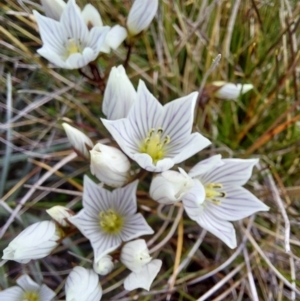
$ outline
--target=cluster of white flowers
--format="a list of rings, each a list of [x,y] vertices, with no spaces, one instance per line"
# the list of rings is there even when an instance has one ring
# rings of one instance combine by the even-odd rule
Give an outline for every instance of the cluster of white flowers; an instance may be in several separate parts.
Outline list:
[[[65,207],[55,206],[47,211],[54,221],[42,221],[29,226],[14,239],[4,251],[3,259],[26,263],[33,259],[40,259],[50,254],[64,238],[69,229],[77,229],[90,241],[94,254],[93,269],[86,269],[79,266],[75,267],[66,279],[65,290],[67,301],[96,301],[102,298],[102,289],[98,275],[108,275],[118,262],[115,252],[121,246],[119,261],[131,271],[124,280],[124,286],[126,290],[141,288],[148,290],[161,268],[162,261],[151,257],[145,240],[136,238],[155,233],[142,214],[138,212],[136,193],[139,181],[134,179],[141,169],[152,173],[152,181],[149,188],[149,194],[152,199],[164,205],[171,205],[181,201],[188,216],[202,227],[216,236],[232,249],[237,246],[235,230],[231,222],[251,215],[259,211],[266,211],[270,209],[243,187],[250,178],[257,159],[222,159],[220,155],[215,155],[200,162],[186,172],[178,166],[178,170],[170,170],[210,145],[210,141],[198,132],[192,132],[193,122],[198,92],[194,92],[163,105],[150,93],[142,79],[135,90],[123,66],[112,67],[104,92],[102,110],[107,119],[100,119],[119,147],[119,148],[94,142],[85,134],[67,123],[62,124],[70,143],[79,155],[90,162],[90,172],[102,183],[95,183],[89,176],[84,176],[83,209],[77,214]],[[69,0],[67,4],[61,0],[41,0],[46,16],[34,11],[35,16],[43,42],[43,47],[37,52],[57,66],[69,69],[80,68],[95,60],[101,51],[108,53],[111,49],[115,49],[127,38],[131,40],[149,26],[157,10],[158,0],[135,0],[127,19],[126,28],[118,25],[111,28],[103,25],[99,12],[90,3],[81,10],[73,0]],[[51,300],[56,294],[45,285],[40,286],[25,275],[16,280],[20,287],[13,287],[0,292],[1,300]],[[219,88],[217,97],[236,99],[239,95],[248,91],[252,86],[235,86],[216,83]]]

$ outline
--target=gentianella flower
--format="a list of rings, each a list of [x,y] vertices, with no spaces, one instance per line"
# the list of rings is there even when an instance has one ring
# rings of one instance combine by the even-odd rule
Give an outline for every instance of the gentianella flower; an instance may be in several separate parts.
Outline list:
[[[62,234],[61,232],[53,221],[41,221],[43,222],[38,222],[31,225],[24,230],[16,237],[11,241],[6,249],[4,249],[2,259],[13,260],[23,264],[28,262],[33,259],[39,259],[45,257],[51,253],[58,245],[58,240],[62,238]]]
[[[137,92],[138,99],[132,106],[127,117],[119,120],[109,120],[101,119],[104,125],[114,138],[125,154],[135,161],[143,168],[149,171],[156,172],[161,172],[170,169],[173,165],[181,162],[185,160],[209,145],[210,141],[198,133],[191,133],[195,106],[198,93],[195,92],[168,103],[163,106],[158,101],[147,89],[143,81],[140,81]]]
[[[68,218],[74,215],[74,212],[68,208],[67,207],[56,205],[58,206],[54,206],[47,210],[46,211],[51,217],[53,219],[61,226],[63,227],[67,227],[71,225],[68,222]]]
[[[152,21],[157,11],[158,5],[158,0],[135,0],[130,10],[127,21],[127,29],[130,36],[136,36],[148,27]]]
[[[112,68],[108,79],[104,94],[102,106],[102,111],[106,116],[108,120],[115,120],[127,117],[130,109],[137,99],[137,93],[134,87],[129,79],[123,66],[122,65]]]
[[[87,159],[91,157],[89,152],[93,147],[94,145],[90,138],[79,130],[66,123],[62,123],[62,125],[65,131],[69,141],[74,149],[80,154]]]
[[[139,213],[137,213],[136,192],[138,181],[135,181],[122,188],[118,188],[112,191],[107,190],[99,186],[86,176],[84,178],[83,208],[78,214],[68,220],[75,225],[82,233],[86,237],[90,240],[94,251],[94,258],[100,258],[118,248],[122,243],[133,239],[143,235],[153,234],[153,230],[149,226],[143,216]]]
[[[213,86],[220,87],[214,94],[217,97],[222,99],[231,100],[237,100],[240,95],[244,94],[253,89],[253,85],[251,84],[239,84],[229,83],[221,81],[217,81],[212,83]]]
[[[130,164],[128,159],[119,149],[99,143],[98,142],[90,152],[91,160],[90,169],[92,174],[96,176],[101,182],[112,187],[120,187],[127,183],[129,178]]]
[[[123,27],[119,25],[115,25],[110,29],[100,50],[102,52],[108,53],[111,49],[117,49],[120,45],[127,37],[127,30]],[[41,0],[42,5],[46,16],[55,20],[59,21],[63,11],[66,7],[66,3],[62,0]],[[90,4],[86,4],[81,13],[83,19],[89,29],[96,26],[100,27],[104,26],[99,12],[94,6]]]
[[[113,259],[110,255],[106,255],[100,258],[95,258],[93,265],[93,268],[96,273],[102,275],[106,275],[112,271],[114,267]]]
[[[67,278],[65,286],[66,301],[100,301],[102,296],[102,289],[101,285],[99,281],[99,277],[93,270],[84,268],[77,265],[71,272]]]
[[[44,284],[40,285],[35,282],[27,275],[23,275],[16,280],[18,286],[14,286],[10,288],[0,291],[0,297],[1,301],[51,301],[55,297],[56,293]]]
[[[123,246],[120,257],[121,262],[129,269],[132,271],[124,280],[124,285],[125,289],[130,291],[139,288],[143,288],[149,291],[151,285],[154,279],[157,275],[162,265],[162,261],[158,259],[152,259],[149,254],[149,251],[146,244],[145,240],[140,239],[126,243],[124,246]]]
[[[59,67],[69,69],[77,69],[85,66],[90,62],[95,60],[98,56],[101,49],[105,42],[106,36],[109,30],[109,27],[94,26],[90,31],[85,22],[79,9],[74,0],[69,0],[65,8],[62,13],[59,21],[43,16],[36,11],[33,12],[37,22],[43,43],[43,47],[37,50],[37,52],[52,63]]]
[[[269,211],[268,207],[242,186],[248,181],[251,176],[253,168],[258,161],[257,159],[221,159],[221,155],[216,155],[199,163],[191,169],[187,175],[182,169],[179,169],[180,173],[173,171],[167,171],[160,174],[153,179],[150,189],[150,194],[153,199],[164,204],[170,204],[182,200],[184,208],[188,216],[202,227],[216,236],[224,242],[231,248],[235,248],[237,244],[235,230],[231,222],[242,219],[259,211]]]

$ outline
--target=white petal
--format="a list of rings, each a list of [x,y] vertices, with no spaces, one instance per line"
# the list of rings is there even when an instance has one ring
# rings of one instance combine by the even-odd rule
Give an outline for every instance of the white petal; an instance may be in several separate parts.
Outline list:
[[[66,6],[66,3],[62,0],[41,0],[41,3],[42,5],[46,16],[48,17],[56,20],[59,21],[61,15]]]
[[[114,266],[113,259],[111,256],[107,255],[103,256],[105,257],[98,258],[94,260],[93,267],[94,271],[98,274],[102,275],[106,275],[110,273],[113,270]]]
[[[24,291],[38,291],[40,288],[40,286],[35,282],[27,275],[23,275],[19,277],[16,282]]]
[[[152,283],[154,279],[157,275],[162,265],[162,261],[158,259],[154,259],[156,260],[153,260],[142,268],[142,270],[138,273],[131,272],[125,279],[124,283],[124,287],[126,290],[131,291],[138,288],[144,288],[144,289],[149,291]]]
[[[17,301],[22,300],[22,295],[23,297],[24,292],[21,288],[17,286],[12,286],[14,287],[11,287],[2,291],[0,291],[0,297],[1,301]]]
[[[204,174],[214,168],[224,165],[224,164],[221,158],[221,155],[215,155],[207,159],[201,161],[194,166],[188,173],[190,177],[196,177],[200,175]]]
[[[129,111],[132,106],[137,100],[137,93],[128,77],[124,68],[121,64],[120,66],[112,68],[110,73],[104,95],[102,107],[103,112],[109,120],[114,120],[123,118],[127,117]]]
[[[89,33],[89,39],[88,46],[92,48],[94,51],[96,55],[95,59],[101,50],[103,53],[104,51],[102,48],[105,44],[106,37],[108,33],[110,28],[108,26],[104,26],[102,27],[96,26],[91,29]],[[110,50],[106,51],[109,52],[109,51]]]
[[[181,173],[174,171],[166,171],[161,174],[153,178],[150,187],[150,191],[149,191],[151,198],[160,203],[165,204],[171,204],[181,200],[185,193],[194,185],[194,181],[190,178],[186,176]]]
[[[222,84],[221,88],[215,92],[215,95],[220,98],[224,99],[228,99],[235,100],[241,95],[246,93],[252,89],[253,89],[253,85],[251,84],[237,84],[221,82]],[[217,86],[221,84],[218,82],[212,82],[214,83],[212,84]]]
[[[258,163],[258,159],[222,159],[223,165],[215,168],[200,176],[199,178],[204,184],[213,183],[220,183],[223,185],[232,185],[236,186],[243,185],[248,181],[251,176],[253,167]]]
[[[67,37],[69,40],[71,38],[82,43],[82,45],[87,45],[88,43],[89,32],[87,26],[84,21],[81,14],[79,7],[76,5],[75,0],[69,0],[66,7],[62,13],[60,21],[66,31]]]
[[[90,164],[91,173],[97,177],[103,183],[113,187],[121,187],[129,180],[130,163],[128,159],[119,149],[99,143],[98,142],[90,152],[91,158],[91,166]]]
[[[125,39],[126,39],[127,35],[127,30],[123,27],[119,25],[116,25],[110,29],[109,33],[108,33],[105,41],[108,46],[113,49],[116,50]]]
[[[149,26],[155,15],[158,7],[158,0],[135,0],[130,10],[127,21],[127,27],[129,32],[131,36],[134,36],[138,34]]]
[[[267,206],[258,199],[250,192],[243,187],[235,186],[225,186],[221,189],[226,193],[226,198],[219,198],[220,204],[218,205],[212,202],[207,201],[207,209],[213,213],[218,218],[230,221],[234,221],[242,219],[260,211],[268,211],[269,207]]]
[[[68,69],[77,69],[85,66],[89,64],[88,63],[96,59],[98,53],[95,52],[92,48],[88,47],[85,47],[82,53],[76,53],[72,54],[67,58],[66,63],[68,67]]]
[[[43,57],[58,67],[62,68],[71,69],[62,58],[61,56],[51,50],[50,50],[48,46],[44,46],[36,51]]]
[[[64,227],[68,227],[69,225],[66,220],[70,217],[74,215],[74,212],[68,208],[65,208],[67,207],[56,205],[58,206],[54,206],[47,210],[46,211],[50,216],[53,219],[59,224]]]
[[[102,296],[102,289],[100,284],[98,275],[92,270],[89,270],[82,267],[76,266],[71,272],[67,278],[65,286],[66,297],[66,301],[99,301]]]
[[[122,230],[121,237],[123,241],[128,241],[139,237],[145,235],[150,235],[154,233],[153,229],[149,226],[145,219],[141,214],[142,213],[138,213],[136,214],[127,218]]]
[[[47,286],[44,284],[42,285],[41,285],[39,294],[40,296],[40,300],[43,301],[51,301],[56,295],[56,293]]]
[[[88,26],[103,26],[103,23],[100,15],[98,11],[94,6],[90,4],[86,4],[84,8],[81,13],[83,19]]]
[[[134,272],[140,272],[144,265],[148,264],[151,260],[152,259],[150,255],[149,256],[149,251],[146,243],[144,239],[139,239],[127,243],[124,245],[121,251],[120,257],[120,261],[129,269]]]
[[[90,157],[89,150],[93,148],[93,143],[88,136],[87,136],[83,133],[82,132],[66,123],[63,123],[62,125],[72,146],[85,157],[88,158]]]

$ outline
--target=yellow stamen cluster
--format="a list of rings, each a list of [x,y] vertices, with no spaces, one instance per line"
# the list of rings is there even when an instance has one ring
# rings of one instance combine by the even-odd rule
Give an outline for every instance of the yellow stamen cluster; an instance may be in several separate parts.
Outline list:
[[[162,128],[154,129],[154,128],[149,131],[148,135],[141,145],[140,150],[143,153],[147,153],[152,159],[154,164],[155,164],[160,160],[165,157],[165,145],[169,144],[171,140],[169,136],[162,137],[163,135],[163,130]]]
[[[110,209],[105,212],[104,211],[100,212],[99,217],[99,224],[103,231],[108,234],[116,234],[120,232],[124,224],[124,220],[122,216],[115,212],[114,210]]]
[[[31,291],[31,293],[29,290],[27,293],[26,291],[22,297],[22,300],[20,301],[40,301],[40,299],[38,293],[36,292]]]
[[[82,53],[82,48],[81,50],[80,42],[76,41],[72,38],[70,38],[67,42],[65,46],[66,48],[66,57],[68,57],[72,54],[77,53]]]
[[[222,198],[226,197],[226,193],[222,191],[220,191],[218,190],[223,188],[223,185],[218,183],[211,183],[205,186],[206,198],[207,199],[208,199],[212,202],[217,205],[220,205],[221,203],[222,202],[218,199],[215,197]]]

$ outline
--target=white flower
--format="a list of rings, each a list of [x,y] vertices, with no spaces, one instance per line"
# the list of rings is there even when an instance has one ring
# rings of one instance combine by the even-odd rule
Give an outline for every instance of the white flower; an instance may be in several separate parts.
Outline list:
[[[55,20],[59,21],[61,15],[66,6],[66,3],[62,0],[41,0],[41,3],[42,5],[46,16]]]
[[[93,268],[95,272],[101,275],[106,275],[112,271],[114,267],[113,259],[110,255],[106,255],[102,257],[94,260]]]
[[[136,192],[138,181],[135,181],[122,188],[118,188],[112,191],[107,190],[99,186],[86,176],[84,176],[83,208],[78,214],[68,220],[75,225],[91,242],[94,252],[94,258],[100,258],[118,248],[122,243],[143,235],[153,234],[153,230],[149,226],[144,218],[140,213],[136,213],[137,208],[136,197]]]
[[[127,28],[130,36],[135,36],[137,35],[148,27],[152,21],[157,11],[158,5],[158,0],[135,0],[130,10],[127,21]]]
[[[167,203],[167,200],[174,203],[181,199],[186,212],[191,219],[195,221],[202,227],[212,233],[224,242],[231,248],[235,248],[237,243],[235,231],[233,225],[228,221],[234,221],[242,219],[259,211],[268,211],[269,208],[242,186],[246,183],[251,176],[252,170],[258,160],[254,159],[243,160],[241,159],[221,159],[220,154],[200,162],[189,171],[188,175],[180,168],[182,183],[180,186],[181,194],[177,193],[177,184],[174,180],[174,176],[171,176],[169,182],[168,179],[169,174],[165,172],[155,177],[151,183],[150,192],[151,197],[158,202]],[[191,181],[195,182],[191,188]],[[177,175],[177,180],[181,177]]]
[[[102,288],[99,279],[98,275],[92,270],[83,268],[84,267],[76,266],[71,272],[67,278],[65,286],[66,301],[100,301],[102,294]]]
[[[12,260],[16,261],[20,263],[27,263],[33,259],[39,259],[45,257],[51,253],[58,245],[57,241],[61,238],[61,234],[53,221],[41,221],[43,222],[38,222],[31,225],[24,230],[16,237],[11,241],[6,249],[4,249],[2,259]]]
[[[33,300],[44,301],[51,301],[56,295],[54,291],[44,284],[39,285],[35,282],[27,275],[23,275],[18,278],[16,282],[20,286],[14,286],[10,288],[4,290],[0,292],[0,297],[1,301],[29,301]]]
[[[119,149],[99,143],[98,142],[90,152],[91,158],[91,166],[90,164],[91,173],[97,177],[100,181],[107,185],[114,187],[121,187],[129,180],[130,163],[128,159]]]
[[[121,64],[120,66],[112,68],[108,79],[103,98],[102,109],[108,120],[115,120],[127,117],[130,109],[137,99],[137,93],[128,77],[124,68]]]
[[[54,206],[47,210],[46,211],[51,217],[53,219],[60,225],[64,227],[68,227],[69,225],[68,221],[67,223],[68,218],[74,215],[74,212],[68,208],[65,208],[67,207],[56,205],[58,206]]]
[[[149,253],[145,240],[139,239],[125,244],[121,251],[120,260],[126,267],[132,271],[125,279],[124,284],[125,289],[130,291],[137,288],[143,288],[149,290],[152,283],[161,268],[162,262],[161,260],[157,259],[152,260]]]
[[[39,54],[47,59],[51,62],[59,67],[69,69],[74,69],[84,67],[90,62],[96,59],[105,41],[109,28],[96,26],[89,30],[83,18],[81,13],[74,0],[69,0],[61,15],[59,22],[50,18],[40,15],[37,11],[33,11],[35,17],[38,25],[43,43],[43,47],[38,50]]]
[[[89,150],[93,148],[93,143],[89,137],[74,127],[66,123],[62,123],[62,125],[65,131],[69,141],[73,147],[78,153],[87,158],[91,157],[90,156]]]
[[[119,120],[108,120],[102,119],[103,123],[125,153],[143,168],[149,171],[156,172],[160,172],[170,169],[173,165],[181,162],[185,160],[209,145],[210,141],[198,133],[191,133],[195,106],[198,93],[194,92],[186,96],[173,101],[163,106],[159,102],[147,89],[143,81],[140,81],[137,93],[139,98],[132,106],[127,117]]]
[[[220,81],[218,81],[211,83],[215,86],[220,87],[215,93],[215,96],[222,99],[233,100],[237,100],[240,95],[244,94],[253,89],[253,85],[251,84],[238,84],[228,83]]]

